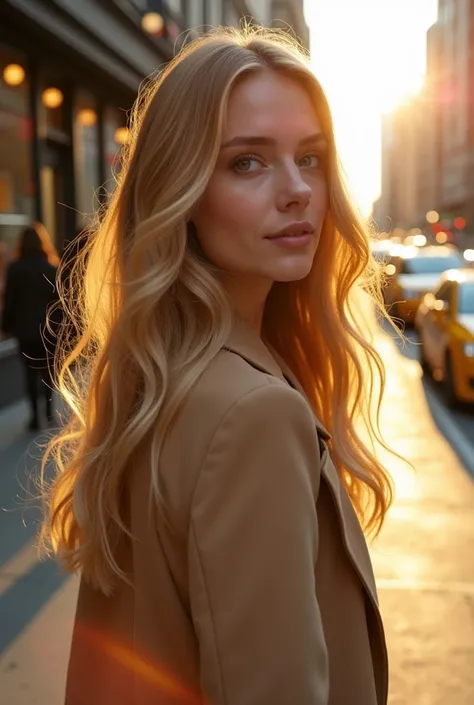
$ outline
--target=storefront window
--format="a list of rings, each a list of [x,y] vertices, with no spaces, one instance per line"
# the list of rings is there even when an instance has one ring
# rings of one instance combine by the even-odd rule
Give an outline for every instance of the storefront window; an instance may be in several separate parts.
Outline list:
[[[77,227],[81,228],[90,224],[91,218],[99,203],[97,191],[100,185],[99,156],[99,131],[97,107],[94,98],[81,90],[76,96],[74,108],[74,155],[77,217]]]
[[[38,136],[43,139],[47,138],[63,142],[67,132],[64,127],[65,117],[65,113],[63,104],[64,100],[64,94],[62,89],[55,82],[42,87],[39,97],[38,108]]]
[[[31,152],[32,124],[29,114],[29,89],[26,63],[24,57],[4,46],[0,45],[0,249],[9,254],[19,230],[33,218],[34,208],[34,189],[31,170]]]

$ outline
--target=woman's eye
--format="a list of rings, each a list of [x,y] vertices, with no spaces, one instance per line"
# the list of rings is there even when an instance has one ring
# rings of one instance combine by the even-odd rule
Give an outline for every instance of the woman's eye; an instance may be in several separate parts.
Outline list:
[[[311,154],[309,155],[305,155],[300,161],[300,166],[304,167],[315,168],[320,167],[321,157],[316,154]]]
[[[237,159],[233,162],[232,167],[235,171],[240,172],[252,172],[257,170],[261,165],[261,161],[255,157],[249,156],[245,156]]]

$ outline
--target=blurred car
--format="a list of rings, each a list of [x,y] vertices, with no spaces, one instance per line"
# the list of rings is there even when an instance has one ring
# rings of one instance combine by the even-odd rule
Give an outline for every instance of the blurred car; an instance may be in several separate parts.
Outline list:
[[[407,246],[393,256],[385,268],[387,279],[384,296],[388,311],[393,318],[397,318],[407,324],[413,323],[419,305],[424,295],[432,291],[445,271],[465,267],[465,262],[460,252],[451,246],[429,246],[423,247]]]
[[[400,254],[405,248],[403,245],[390,239],[385,239],[383,240],[373,240],[371,243],[371,253],[376,262],[379,266],[383,276],[385,271],[387,270],[387,265],[389,264],[395,259],[400,256]],[[386,294],[387,290],[385,286],[382,291],[384,303],[386,304]],[[391,268],[395,271],[393,267]]]
[[[454,405],[458,402],[474,402],[474,269],[460,269],[446,272],[441,278],[439,285],[433,292],[425,295],[416,315],[415,326],[419,335],[421,347],[421,363],[424,370],[432,373],[435,379],[443,382],[445,397],[449,405]]]
[[[371,240],[371,252],[376,261],[382,263],[388,261],[390,258],[390,253],[393,247],[393,242],[389,239],[384,239],[380,240]]]

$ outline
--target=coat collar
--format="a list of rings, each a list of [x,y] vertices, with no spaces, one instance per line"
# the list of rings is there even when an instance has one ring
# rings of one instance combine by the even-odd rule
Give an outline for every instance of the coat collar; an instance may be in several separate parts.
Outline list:
[[[233,325],[231,332],[224,348],[239,355],[254,367],[277,378],[293,387],[303,395],[312,411],[311,405],[297,378],[285,362],[272,347],[265,344],[255,329],[241,317],[236,316]],[[323,440],[331,440],[331,435],[312,410],[316,427]]]

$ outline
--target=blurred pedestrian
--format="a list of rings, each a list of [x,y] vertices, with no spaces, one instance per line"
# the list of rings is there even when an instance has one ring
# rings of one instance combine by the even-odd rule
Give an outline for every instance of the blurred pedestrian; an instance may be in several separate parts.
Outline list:
[[[66,705],[171,703],[259,705],[386,705],[388,689],[387,654],[372,568],[364,533],[379,530],[392,496],[389,478],[359,428],[378,436],[368,409],[375,407],[383,364],[357,324],[353,307],[362,275],[369,277],[365,286],[381,309],[381,295],[367,230],[349,201],[338,165],[332,122],[326,97],[295,42],[284,34],[252,29],[208,34],[186,48],[147,86],[146,97],[138,100],[117,190],[90,240],[81,300],[85,334],[79,346],[81,383],[66,388],[72,416],[43,457],[44,466],[52,456],[58,474],[49,494],[43,534],[67,569],[82,573],[67,683]]]
[[[41,223],[33,223],[20,233],[12,261],[7,268],[1,324],[2,332],[17,339],[25,374],[26,390],[30,408],[29,430],[38,430],[40,426],[39,398],[44,398],[47,421],[53,421],[52,383],[53,360],[55,349],[54,325],[55,317],[54,311],[51,319],[53,323],[50,332],[45,328],[47,309],[58,301],[55,281],[59,258],[47,230]]]
[[[8,259],[7,258],[7,250],[6,243],[0,241],[0,313],[3,309],[3,302],[4,298],[5,282],[7,266]],[[0,336],[1,334],[1,327],[0,329]]]

